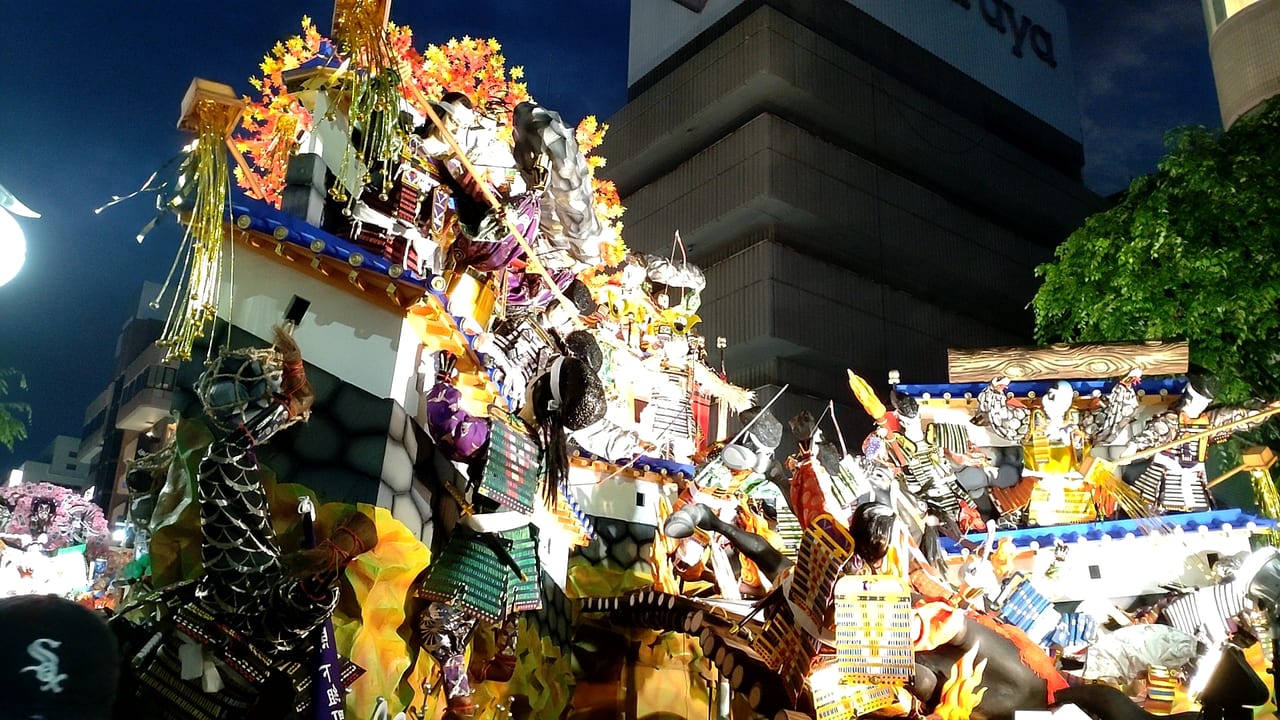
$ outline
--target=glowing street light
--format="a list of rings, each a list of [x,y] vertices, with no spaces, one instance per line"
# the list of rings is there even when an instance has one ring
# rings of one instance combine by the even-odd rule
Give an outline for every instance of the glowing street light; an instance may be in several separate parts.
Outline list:
[[[0,185],[0,286],[5,285],[15,277],[21,269],[25,261],[26,253],[25,237],[21,227],[13,215],[39,219],[40,214],[28,208],[4,187]]]

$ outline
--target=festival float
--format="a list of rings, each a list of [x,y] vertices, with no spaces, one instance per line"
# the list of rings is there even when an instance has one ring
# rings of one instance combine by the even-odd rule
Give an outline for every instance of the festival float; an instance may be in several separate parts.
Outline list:
[[[111,603],[107,586],[121,563],[121,553],[113,553],[109,547],[107,523],[100,508],[93,503],[89,493],[84,494],[49,483],[40,482],[0,488],[0,596],[39,594],[57,595],[97,607],[105,607]]]
[[[492,40],[460,39],[419,49],[410,30],[391,23],[389,2],[339,0],[326,38],[310,20],[266,56],[248,97],[219,82],[196,78],[181,105],[179,125],[193,141],[142,190],[158,196],[157,224],[175,215],[186,230],[170,276],[173,302],[161,344],[183,371],[166,447],[131,464],[127,478],[136,558],[113,622],[127,657],[119,713],[130,718],[846,718],[869,716],[1012,719],[1024,711],[1118,717],[1191,710],[1215,716],[1268,712],[1280,555],[1271,545],[1278,511],[1269,449],[1249,450],[1241,465],[1259,491],[1256,511],[1215,508],[1204,448],[1268,418],[1276,407],[1213,408],[1213,379],[1192,371],[1184,343],[957,351],[947,384],[915,385],[851,376],[831,399],[867,410],[869,434],[846,437],[829,412],[784,419],[709,364],[697,329],[702,273],[685,259],[677,228],[666,257],[628,252],[616,191],[594,175],[604,126],[589,117],[575,127],[534,100]]]

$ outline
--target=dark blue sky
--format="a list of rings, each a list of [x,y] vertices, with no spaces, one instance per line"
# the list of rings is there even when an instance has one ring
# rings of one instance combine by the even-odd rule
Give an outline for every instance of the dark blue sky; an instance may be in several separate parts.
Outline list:
[[[141,246],[132,238],[153,213],[150,198],[135,199],[94,216],[93,208],[135,189],[188,139],[174,128],[184,90],[195,75],[228,83],[244,93],[263,55],[276,41],[297,33],[302,15],[310,15],[323,33],[329,28],[331,1],[107,2],[65,0],[58,2],[7,2],[0,30],[0,182],[45,218],[22,222],[28,238],[28,262],[18,278],[0,289],[0,367],[15,367],[27,375],[30,389],[16,397],[33,405],[32,437],[10,454],[0,446],[0,473],[40,454],[56,434],[79,435],[85,407],[110,378],[118,330],[133,311],[143,280],[163,281],[180,235],[172,223],[152,233]],[[1199,0],[1064,0],[1072,23],[1072,42],[1083,121],[1087,183],[1098,192],[1112,193],[1153,168],[1161,154],[1163,132],[1181,124],[1219,124]],[[625,103],[628,3],[623,0],[472,0],[449,3],[401,0],[392,7],[392,20],[413,28],[419,48],[455,36],[498,37],[510,65],[524,65],[531,94],[572,122],[590,113],[607,118]]]

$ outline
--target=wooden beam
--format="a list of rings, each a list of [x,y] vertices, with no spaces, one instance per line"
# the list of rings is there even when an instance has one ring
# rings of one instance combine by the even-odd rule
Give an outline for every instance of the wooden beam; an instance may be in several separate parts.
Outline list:
[[[1017,381],[1060,379],[1097,379],[1122,376],[1137,367],[1146,375],[1168,375],[1185,373],[1188,369],[1188,345],[1185,341],[1172,342],[1148,341],[1140,343],[1078,344],[1060,344],[1041,347],[1010,347],[979,349],[948,349],[948,374],[950,383],[983,382],[1002,376]]]

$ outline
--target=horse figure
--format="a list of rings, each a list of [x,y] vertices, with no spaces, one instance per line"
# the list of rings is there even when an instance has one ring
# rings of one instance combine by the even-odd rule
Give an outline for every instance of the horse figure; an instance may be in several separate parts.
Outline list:
[[[1011,720],[1017,710],[1045,709],[1069,700],[1104,720],[1136,720],[1152,717],[1115,689],[1107,686],[1069,687],[1048,656],[1021,631],[981,612],[962,610],[934,599],[919,609],[926,623],[948,626],[933,646],[915,652],[914,674],[906,689],[913,695],[918,713],[933,713],[943,701],[943,688],[956,665],[969,654],[969,662],[985,662],[981,683],[986,690],[968,716],[976,720]],[[639,602],[610,598],[586,600],[583,610],[612,610],[610,622],[621,624],[630,622],[657,629],[691,632],[698,630],[704,654],[715,659],[723,674],[743,681],[734,688],[751,694],[756,711],[767,714],[782,710],[813,710],[805,697],[794,699],[780,691],[778,681],[761,680],[762,675],[784,673],[786,668],[770,668],[738,639],[726,639],[740,628],[723,627],[703,621],[711,615],[691,600],[658,598]],[[721,533],[744,555],[753,559],[780,591],[760,602],[763,607],[781,607],[789,601],[782,599],[793,563],[761,538],[722,521],[707,509],[692,505],[672,514],[663,531],[672,538],[693,533],[694,529]],[[893,509],[878,502],[859,504],[849,522],[855,557],[851,563],[881,569],[897,534],[901,535]],[[634,612],[649,605],[660,608],[665,612]],[[760,687],[773,687],[774,693],[761,692]]]

